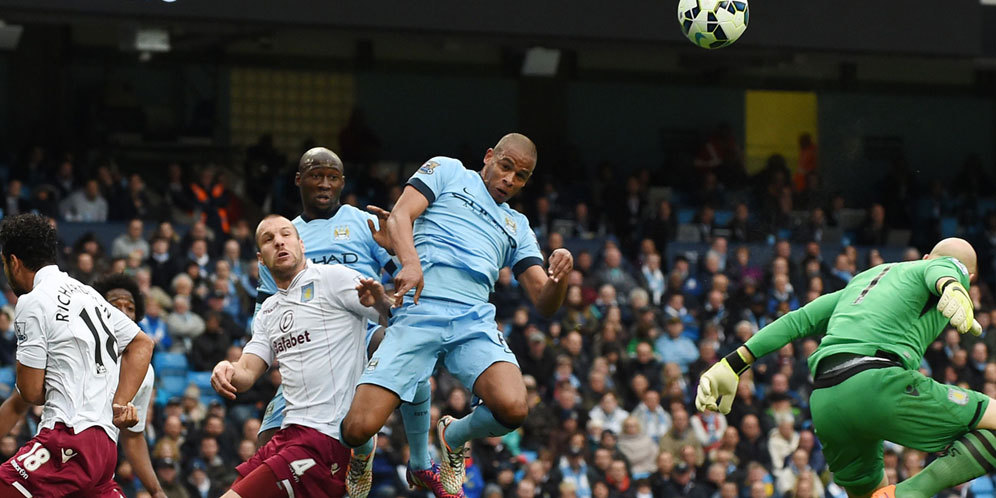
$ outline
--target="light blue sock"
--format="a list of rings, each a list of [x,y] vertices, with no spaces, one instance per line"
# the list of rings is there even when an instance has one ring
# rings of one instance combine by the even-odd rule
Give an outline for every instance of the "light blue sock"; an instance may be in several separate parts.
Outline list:
[[[450,423],[445,432],[445,440],[450,449],[461,448],[464,443],[473,439],[496,436],[502,436],[514,430],[496,420],[493,414],[483,403],[475,408],[471,414]]]
[[[428,447],[428,435],[430,428],[431,389],[430,382],[426,379],[418,383],[416,392],[411,403],[401,403],[400,410],[410,450],[409,466],[413,470],[426,470],[432,467]]]
[[[355,453],[362,455],[367,455],[375,450],[374,443],[374,438],[370,438],[362,445],[358,447],[354,448]]]
[[[374,451],[374,439],[372,438],[368,439],[365,443],[357,447],[350,447],[340,436],[340,442],[345,446],[354,450],[357,454],[361,455],[365,455],[370,453]],[[340,434],[342,434],[342,429],[340,423]]]

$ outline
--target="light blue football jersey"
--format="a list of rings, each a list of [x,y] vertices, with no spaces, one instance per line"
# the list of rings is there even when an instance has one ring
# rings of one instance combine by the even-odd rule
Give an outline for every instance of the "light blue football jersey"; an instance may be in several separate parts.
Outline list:
[[[526,217],[509,207],[507,203],[497,204],[488,191],[479,172],[466,169],[459,160],[446,157],[434,157],[421,166],[409,180],[408,184],[420,191],[430,203],[426,211],[414,221],[413,232],[415,246],[421,261],[425,283],[422,296],[469,304],[487,302],[501,267],[511,267],[516,277],[523,271],[533,265],[542,265],[542,256],[538,243]]]
[[[350,205],[342,205],[331,218],[306,220],[300,215],[292,221],[305,245],[305,257],[317,264],[343,264],[366,276],[381,280],[381,268],[386,268],[389,273],[394,273],[395,265],[387,251],[378,245],[373,238],[367,223],[367,219],[373,219],[375,226],[379,226],[377,217]],[[259,263],[260,284],[258,289],[257,308],[268,297],[276,292],[276,285],[268,269]]]

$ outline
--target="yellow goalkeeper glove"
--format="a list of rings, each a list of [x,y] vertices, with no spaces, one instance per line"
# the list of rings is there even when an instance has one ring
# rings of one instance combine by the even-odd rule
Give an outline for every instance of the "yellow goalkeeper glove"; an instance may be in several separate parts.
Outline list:
[[[751,366],[741,357],[739,350],[731,353],[715,364],[701,375],[695,401],[698,411],[718,411],[724,414],[729,414],[735,397],[740,375]]]
[[[941,294],[936,308],[948,319],[951,325],[961,333],[969,332],[977,336],[981,334],[981,325],[974,319],[973,304],[965,287],[954,278],[946,278],[943,282],[939,282]]]

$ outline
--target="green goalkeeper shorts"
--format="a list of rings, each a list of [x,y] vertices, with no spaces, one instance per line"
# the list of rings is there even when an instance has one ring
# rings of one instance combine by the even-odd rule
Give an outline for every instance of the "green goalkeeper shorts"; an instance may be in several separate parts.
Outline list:
[[[863,371],[834,386],[814,390],[810,398],[810,403],[815,432],[822,444],[827,461],[837,483],[856,495],[872,492],[883,478],[883,441],[887,440],[908,447],[928,452],[940,451],[960,436],[974,429],[988,405],[989,398],[981,393],[939,383],[918,372],[895,367]]]

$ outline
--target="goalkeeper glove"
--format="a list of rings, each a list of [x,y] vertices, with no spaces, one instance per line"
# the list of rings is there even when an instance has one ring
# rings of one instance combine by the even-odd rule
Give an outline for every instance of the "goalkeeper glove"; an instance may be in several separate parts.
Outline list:
[[[948,319],[951,325],[961,333],[969,332],[977,336],[981,334],[981,326],[974,318],[973,305],[968,293],[962,284],[955,279],[949,278],[939,285],[941,294],[936,308]]]
[[[724,414],[729,414],[736,392],[740,375],[749,368],[749,364],[742,358],[738,350],[731,353],[715,364],[700,376],[695,403],[698,411],[718,411]]]

